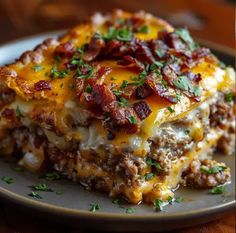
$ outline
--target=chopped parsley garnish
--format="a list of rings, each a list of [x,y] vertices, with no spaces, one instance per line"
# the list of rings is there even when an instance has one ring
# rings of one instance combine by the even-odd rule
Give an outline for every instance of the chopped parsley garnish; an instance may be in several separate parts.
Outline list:
[[[2,176],[1,179],[3,181],[7,184],[11,184],[14,183],[14,179],[12,177],[6,176]]]
[[[63,195],[64,193],[64,191],[60,190],[59,190],[55,192],[57,195]]]
[[[121,202],[121,200],[119,199],[115,199],[111,202],[114,204],[118,204],[118,206]]]
[[[84,78],[90,78],[92,75],[94,71],[94,67],[93,63],[92,65],[87,64],[83,64],[83,65],[77,68],[77,78],[83,79]]]
[[[149,33],[149,27],[146,25],[141,26],[140,29],[139,27],[137,31],[140,33],[147,34]]]
[[[59,71],[54,65],[50,71],[50,76],[53,78],[63,78],[68,74],[68,70],[63,70]]]
[[[80,66],[84,64],[83,60],[76,57],[74,57],[70,60],[70,64],[75,65],[76,65]]]
[[[42,197],[36,192],[32,191],[32,192],[28,194],[30,196],[36,199],[42,199]]]
[[[127,80],[123,80],[122,85],[121,83],[121,88],[123,88],[123,89],[127,87],[128,85],[128,81]]]
[[[134,116],[131,116],[128,118],[130,123],[132,124],[136,124],[136,120]]]
[[[110,79],[112,81],[114,81],[118,79],[112,76]]]
[[[175,200],[175,202],[179,203],[183,202],[184,199],[181,197],[176,197]]]
[[[168,196],[167,200],[170,205],[172,205],[174,201],[174,198],[170,196]]]
[[[165,202],[159,199],[156,199],[154,205],[155,203],[155,210],[158,211],[162,211],[163,209],[163,205],[164,207]]]
[[[131,214],[135,213],[136,209],[135,211],[135,208],[130,207],[126,209],[126,213]]]
[[[146,161],[147,165],[151,166],[155,166],[153,167],[157,168],[158,171],[161,171],[162,169],[162,168],[158,162],[149,157],[146,159]]]
[[[14,167],[13,170],[17,172],[23,172],[25,170],[21,167]]]
[[[194,51],[196,49],[196,45],[193,40],[189,33],[189,31],[183,28],[178,28],[176,29],[175,29],[174,33],[178,35],[189,47],[191,51]]]
[[[90,84],[88,84],[85,89],[86,92],[88,93],[92,93],[92,88]]]
[[[110,27],[107,34],[103,36],[103,39],[106,40],[116,39],[120,41],[126,41],[124,42],[131,41],[133,37],[133,35],[132,31],[127,28],[121,28],[117,29],[113,27]]]
[[[189,91],[195,95],[196,96],[200,96],[201,92],[201,88],[199,86],[195,86],[195,88],[191,83],[186,76],[182,75],[180,76],[179,76],[178,80],[173,82],[174,85],[181,90],[188,91]]]
[[[217,186],[213,188],[212,189],[210,193],[211,194],[224,194],[226,191],[226,187],[224,186]]]
[[[57,55],[54,57],[54,61],[59,63],[61,61],[61,57],[58,55]]]
[[[116,95],[117,96],[118,96],[124,93],[125,92],[115,89],[111,91]]]
[[[200,86],[196,86],[195,88],[194,86],[193,92],[195,96],[200,96],[201,92],[201,90]]]
[[[44,176],[45,179],[50,181],[57,180],[61,179],[61,175],[60,174],[56,172],[51,172],[53,173],[46,173]]]
[[[161,50],[155,50],[155,51],[159,58],[163,58],[165,54],[165,51],[160,49]]]
[[[163,67],[163,63],[159,62],[160,61],[155,61],[152,65],[151,63],[150,70],[153,71],[154,71],[162,67]]]
[[[150,181],[148,180],[154,179],[152,178],[156,175],[153,173],[149,173],[145,174],[144,178],[145,176],[145,180]]]
[[[38,72],[43,70],[45,69],[41,66],[36,64],[37,65],[35,65],[31,68],[36,72]]]
[[[185,132],[184,133],[187,135],[189,135],[190,131],[191,130],[187,129],[183,131]]]
[[[168,112],[172,113],[175,112],[173,108],[169,106],[169,107],[166,108],[170,111]]]
[[[229,92],[225,94],[224,98],[226,102],[232,102],[234,98],[234,96],[232,92]]]
[[[125,107],[129,106],[129,103],[127,99],[122,97],[120,97],[119,100],[119,104],[121,107]]]
[[[215,174],[223,171],[227,168],[224,166],[215,166],[211,168],[209,168],[205,166],[201,166],[201,171],[202,171],[208,174]]]
[[[17,117],[19,118],[24,117],[24,116],[21,111],[18,105],[15,110],[16,116]]]
[[[32,186],[34,190],[39,191],[46,191],[53,192],[53,190],[46,185],[48,184],[41,183],[39,184],[37,184]]]
[[[91,206],[90,210],[91,212],[95,212],[99,210],[100,209],[100,205],[96,203],[91,203],[90,206]]]

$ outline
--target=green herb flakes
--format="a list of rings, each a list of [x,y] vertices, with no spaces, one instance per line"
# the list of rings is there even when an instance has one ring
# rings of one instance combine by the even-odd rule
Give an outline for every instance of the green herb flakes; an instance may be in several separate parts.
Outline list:
[[[53,192],[53,190],[46,185],[48,184],[41,183],[39,184],[37,184],[32,186],[34,190],[39,191],[46,191]]]
[[[50,71],[50,76],[53,78],[63,78],[68,74],[68,70],[63,70],[59,71],[54,65]]]
[[[226,102],[232,102],[234,98],[234,96],[232,92],[229,92],[225,94],[224,99]]]
[[[92,93],[92,88],[90,84],[88,84],[85,89],[86,92],[88,93]]]
[[[147,165],[152,166],[153,166],[159,171],[163,170],[159,163],[151,158],[149,156],[146,160]]]
[[[37,65],[35,65],[31,68],[36,72],[38,72],[43,70],[45,69],[41,66],[36,64]]]
[[[18,105],[15,110],[16,116],[18,118],[24,117],[24,116],[21,111]]]
[[[179,203],[183,202],[184,199],[181,197],[176,197],[175,200],[175,202]]]
[[[132,124],[136,124],[136,120],[134,116],[131,116],[128,118],[130,123]]]
[[[64,193],[64,191],[60,190],[59,190],[55,192],[57,195],[63,195]]]
[[[96,203],[91,203],[90,206],[91,206],[90,210],[91,212],[95,212],[99,210],[100,209],[100,205]]]
[[[122,90],[123,89],[127,87],[128,85],[128,81],[127,80],[123,80],[122,84],[121,85]]]
[[[146,181],[148,181],[152,179],[154,179],[152,178],[156,175],[153,173],[146,173],[148,174],[144,174],[146,175],[144,176]]]
[[[224,194],[226,191],[226,187],[224,186],[217,186],[213,188],[212,189],[210,193],[211,194]]]
[[[119,199],[115,199],[111,202],[114,204],[118,204],[117,205],[121,204],[121,200]]]
[[[142,25],[144,26],[139,27],[137,31],[140,33],[147,34],[148,34],[150,30],[148,26],[146,25]]]
[[[165,202],[159,199],[156,199],[154,205],[155,203],[155,210],[158,211],[162,211],[163,209],[164,204],[165,206]]]
[[[175,199],[171,196],[168,196],[167,200],[170,205],[172,205],[174,200]]]
[[[92,75],[94,71],[94,65],[83,64],[83,65],[77,68],[77,78],[81,79],[86,78],[90,78]],[[86,72],[84,71],[85,69],[86,71]]]
[[[125,107],[129,106],[129,103],[127,99],[122,97],[120,97],[119,100],[119,104],[121,107]]]
[[[132,31],[127,28],[121,28],[117,29],[113,27],[109,27],[108,32],[107,34],[103,36],[104,41],[105,40],[109,40],[116,39],[120,41],[124,41],[127,42],[132,40],[133,36],[133,35]]]
[[[227,168],[224,166],[215,166],[211,168],[209,168],[205,166],[201,166],[201,171],[208,174],[215,174],[223,171]]]
[[[41,197],[37,192],[32,191],[32,192],[27,195],[30,196],[34,198],[35,199],[42,199],[42,195]]]
[[[189,31],[183,28],[178,28],[176,29],[175,29],[174,33],[178,35],[189,47],[191,51],[194,51],[196,49],[196,45],[193,40],[189,33]]]
[[[169,106],[169,107],[166,108],[168,109],[170,113],[174,113],[175,112],[173,108]]]
[[[13,170],[17,172],[23,172],[25,170],[21,167],[14,167]]]
[[[6,176],[2,176],[1,179],[3,181],[7,184],[11,184],[14,183],[14,179],[12,177]]]
[[[126,208],[126,212],[127,214],[131,214],[135,213],[136,209],[135,208],[129,207],[130,208]]]
[[[53,173],[46,173],[44,176],[45,179],[50,181],[57,180],[61,179],[61,175],[60,174],[56,172],[51,172]]]

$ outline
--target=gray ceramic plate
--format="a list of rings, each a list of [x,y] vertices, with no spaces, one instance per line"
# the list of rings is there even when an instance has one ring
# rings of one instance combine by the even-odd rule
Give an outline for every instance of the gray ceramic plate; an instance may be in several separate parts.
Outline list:
[[[105,231],[128,232],[154,232],[179,228],[210,221],[218,217],[235,206],[235,156],[228,156],[228,157],[216,155],[218,161],[223,161],[232,168],[232,180],[231,184],[227,185],[227,193],[225,198],[220,195],[210,195],[208,190],[200,190],[180,189],[175,195],[183,197],[184,201],[180,204],[176,203],[170,206],[166,206],[162,212],[155,212],[152,206],[142,204],[138,206],[130,206],[126,204],[117,205],[112,203],[112,199],[101,193],[85,191],[81,186],[65,180],[51,181],[47,181],[40,179],[38,174],[32,174],[26,171],[18,172],[14,170],[15,165],[6,161],[5,159],[0,159],[0,177],[7,176],[14,178],[15,182],[12,184],[7,184],[0,179],[0,196],[4,199],[30,210],[42,217],[51,217],[51,219],[76,225],[88,229],[93,229]],[[0,47],[0,65],[8,63],[12,61],[25,51],[31,49],[45,38],[58,35],[58,33],[50,33],[10,43]],[[63,191],[64,195],[58,195],[54,192],[43,192],[39,194],[44,198],[37,201],[28,195],[31,191],[30,185],[45,182],[54,190]],[[218,55],[226,62],[234,65],[234,57],[225,52],[217,51]],[[95,214],[89,211],[91,203],[98,203],[101,208]],[[135,208],[135,213],[131,214],[125,213],[128,207]]]

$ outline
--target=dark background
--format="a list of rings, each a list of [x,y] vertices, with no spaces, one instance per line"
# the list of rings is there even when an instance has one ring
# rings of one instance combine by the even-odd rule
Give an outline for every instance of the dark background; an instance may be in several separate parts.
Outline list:
[[[230,0],[107,0],[21,0],[0,0],[0,26],[1,30],[0,43],[1,43],[24,36],[52,30],[66,28],[70,27],[86,19],[91,14],[96,11],[107,12],[115,8],[119,8],[130,11],[136,11],[142,9],[164,18],[176,26],[182,25],[186,25],[195,37],[200,38],[233,48],[235,43],[234,34],[234,1]]]

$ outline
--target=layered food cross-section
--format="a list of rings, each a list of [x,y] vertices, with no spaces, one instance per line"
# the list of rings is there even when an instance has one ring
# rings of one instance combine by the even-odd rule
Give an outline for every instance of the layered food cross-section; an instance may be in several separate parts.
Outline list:
[[[59,39],[48,39],[31,51],[27,51],[14,63],[0,68],[0,154],[17,156],[20,164],[33,172],[49,166],[75,181],[79,182],[88,188],[106,191],[112,196],[122,196],[132,203],[137,203],[141,201],[152,202],[158,199],[165,200],[174,195],[173,191],[180,184],[198,188],[210,188],[230,181],[230,170],[225,164],[216,162],[212,156],[213,152],[217,150],[224,154],[231,154],[234,147],[234,94],[235,74],[233,69],[225,66],[206,48],[201,47],[195,43],[186,29],[173,27],[164,21],[149,14],[142,12],[132,14],[117,10],[108,15],[95,14],[89,22],[77,26]]]

